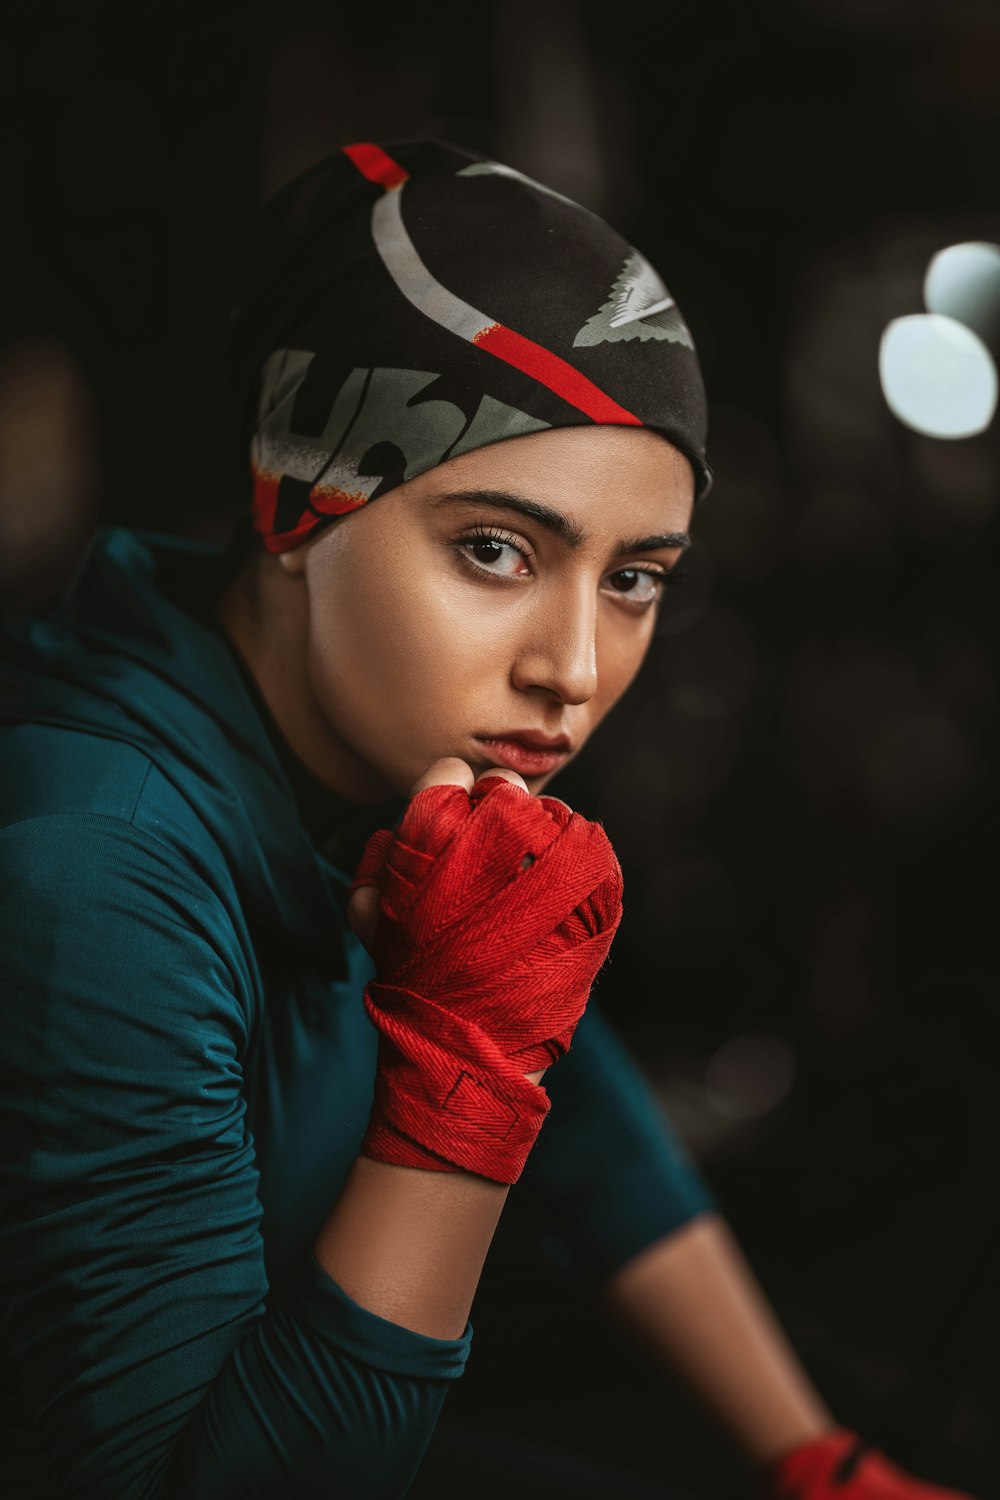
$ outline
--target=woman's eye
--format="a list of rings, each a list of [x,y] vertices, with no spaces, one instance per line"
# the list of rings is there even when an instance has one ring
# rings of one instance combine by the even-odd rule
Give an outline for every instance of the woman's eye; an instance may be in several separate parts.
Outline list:
[[[638,603],[651,603],[656,601],[660,596],[666,583],[666,577],[645,570],[635,569],[619,570],[612,575],[610,581],[615,591]]]
[[[485,570],[500,576],[508,576],[515,572],[519,563],[524,561],[525,553],[510,540],[487,535],[467,537],[458,544],[471,557],[475,564]]]

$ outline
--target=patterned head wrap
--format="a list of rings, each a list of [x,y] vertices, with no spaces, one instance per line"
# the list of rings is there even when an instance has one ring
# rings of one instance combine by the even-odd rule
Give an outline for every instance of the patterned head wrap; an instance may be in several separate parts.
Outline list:
[[[596,215],[508,167],[441,142],[361,143],[341,148],[283,188],[265,207],[248,259],[232,324],[230,358],[234,389],[251,450],[255,525],[270,552],[291,550],[320,527],[446,460],[498,440],[555,427],[603,423],[650,427],[672,442],[693,464],[698,499],[712,482],[705,456],[706,402],[693,340],[672,297],[649,262]]]

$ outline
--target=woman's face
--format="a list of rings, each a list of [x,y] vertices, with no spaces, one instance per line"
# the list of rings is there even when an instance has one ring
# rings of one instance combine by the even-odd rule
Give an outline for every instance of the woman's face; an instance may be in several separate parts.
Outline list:
[[[661,437],[646,429],[594,426],[549,430],[480,448],[436,467],[319,532],[314,539],[276,559],[289,584],[298,587],[305,640],[305,669],[312,719],[327,735],[339,789],[364,801],[401,794],[438,758],[457,755],[478,773],[490,765],[512,765],[535,795],[574,757],[635,677],[652,637],[664,579],[683,554],[693,501],[694,478],[689,462]],[[488,739],[532,734],[567,737],[570,748],[554,767],[517,759],[517,750],[488,744]]]

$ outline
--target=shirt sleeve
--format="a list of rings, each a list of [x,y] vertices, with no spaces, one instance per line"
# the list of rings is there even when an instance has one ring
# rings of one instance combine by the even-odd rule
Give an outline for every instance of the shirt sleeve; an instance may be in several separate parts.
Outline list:
[[[568,1051],[546,1074],[543,1082],[552,1105],[522,1175],[529,1214],[540,1228],[541,1258],[572,1270],[594,1289],[643,1249],[705,1212],[717,1211],[718,1205],[670,1123],[641,1068],[592,996]]]
[[[0,831],[0,899],[4,925],[0,962],[0,1247],[5,1355],[11,1362],[22,1413],[55,1495],[128,1500],[384,1497],[405,1495],[435,1426],[450,1383],[464,1372],[473,1329],[457,1340],[433,1339],[381,1318],[354,1302],[305,1251],[269,1286],[264,1267],[253,1143],[245,1113],[243,1072],[255,1025],[220,899],[180,852],[122,819],[96,814],[56,814],[19,823]]]

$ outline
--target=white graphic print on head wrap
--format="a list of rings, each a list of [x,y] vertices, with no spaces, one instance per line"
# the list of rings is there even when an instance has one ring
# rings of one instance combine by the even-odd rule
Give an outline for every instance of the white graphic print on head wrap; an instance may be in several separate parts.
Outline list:
[[[693,341],[674,300],[656,271],[640,252],[633,250],[626,260],[612,287],[609,298],[579,331],[574,340],[574,347],[595,345],[599,343],[633,339],[664,339],[694,348]]]

